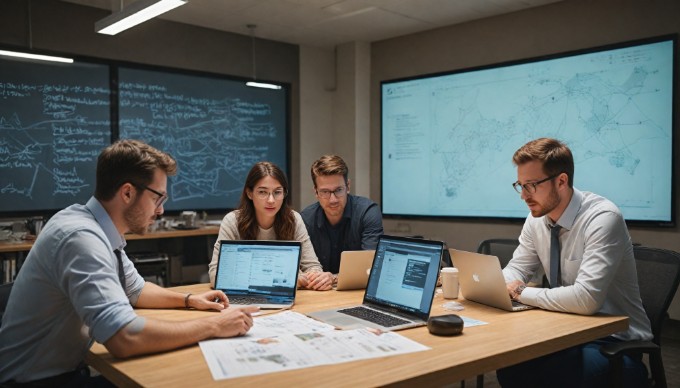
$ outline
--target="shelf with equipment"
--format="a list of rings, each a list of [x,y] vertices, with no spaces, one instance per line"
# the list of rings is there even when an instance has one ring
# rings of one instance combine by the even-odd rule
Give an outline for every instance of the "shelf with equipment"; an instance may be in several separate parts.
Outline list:
[[[216,226],[209,226],[186,230],[171,229],[150,232],[143,235],[129,234],[124,237],[128,243],[126,250],[129,257],[134,258],[139,265],[138,268],[142,274],[154,275],[162,273],[164,278],[164,286],[189,282],[197,282],[204,269],[207,273],[207,266],[212,255],[212,248],[220,228]],[[24,240],[18,241],[9,240],[0,242],[0,284],[13,281],[29,251],[33,245],[33,241]],[[156,260],[149,260],[149,252],[155,253]]]

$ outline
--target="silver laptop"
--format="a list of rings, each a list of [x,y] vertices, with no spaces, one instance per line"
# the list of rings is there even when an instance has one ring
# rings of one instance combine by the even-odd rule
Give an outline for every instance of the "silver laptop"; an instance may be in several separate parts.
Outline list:
[[[443,250],[443,242],[382,235],[377,245],[362,305],[311,312],[308,316],[343,329],[370,327],[386,331],[403,329],[425,325],[429,317],[437,281],[440,260]]]
[[[481,254],[453,249],[449,249],[452,259],[453,264],[459,271],[459,281],[462,295],[465,299],[494,307],[508,311],[520,311],[530,309],[535,307],[520,303],[511,299],[507,290],[506,283],[501,268],[499,259],[495,256]]]
[[[375,250],[364,250],[360,251],[343,251],[341,254],[341,259],[339,267],[338,278],[336,287],[337,291],[346,290],[366,289],[372,262],[375,254]]]
[[[230,305],[255,305],[265,309],[289,308],[293,306],[296,293],[297,279],[301,253],[301,243],[297,241],[257,241],[221,240],[215,283],[215,288],[223,291],[229,298]]]

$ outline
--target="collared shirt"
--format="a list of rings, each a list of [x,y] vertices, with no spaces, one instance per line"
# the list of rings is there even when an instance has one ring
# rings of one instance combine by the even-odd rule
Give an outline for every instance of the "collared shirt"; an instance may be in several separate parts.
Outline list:
[[[588,315],[599,313],[629,316],[629,329],[613,336],[623,340],[648,340],[652,338],[651,327],[641,302],[632,243],[624,220],[618,208],[610,201],[593,193],[580,191],[574,188],[573,195],[568,206],[557,222],[563,228],[560,232],[561,254],[561,287],[548,289],[528,287],[520,295],[520,302],[549,310]],[[508,265],[503,270],[506,281],[519,280],[527,282],[533,273],[542,266],[546,274],[550,277],[550,219],[546,216],[537,218],[528,215],[519,238],[520,243]]]
[[[318,202],[311,205],[304,209],[301,214],[318,258],[325,271],[337,273],[339,269],[340,257],[341,252],[347,250],[364,250],[375,249],[379,236],[383,234],[382,214],[378,205],[374,202],[367,198],[348,194],[347,200],[342,219],[335,227],[328,222],[323,209]],[[337,243],[333,244],[334,239]]]
[[[94,339],[102,344],[136,317],[133,307],[144,285],[144,281],[124,252],[125,240],[118,232],[107,212],[96,199],[91,198],[86,205],[73,205],[61,211],[51,218],[32,247],[14,283],[0,331],[0,381],[13,380],[23,382],[49,377],[72,371],[82,362]],[[123,292],[118,275],[118,263],[114,249],[121,249],[127,288]]]

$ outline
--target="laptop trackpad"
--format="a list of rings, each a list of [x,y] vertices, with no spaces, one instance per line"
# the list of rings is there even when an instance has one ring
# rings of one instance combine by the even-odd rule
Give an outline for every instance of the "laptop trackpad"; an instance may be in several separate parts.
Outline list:
[[[356,329],[365,328],[370,325],[370,322],[363,323],[359,320],[355,318],[338,312],[334,310],[329,310],[325,311],[321,311],[315,312],[308,314],[308,315],[321,321],[342,329]]]

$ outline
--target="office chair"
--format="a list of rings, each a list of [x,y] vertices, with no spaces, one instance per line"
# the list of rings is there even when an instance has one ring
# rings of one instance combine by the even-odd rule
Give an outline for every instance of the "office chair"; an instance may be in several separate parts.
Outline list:
[[[2,317],[6,308],[9,298],[12,286],[13,286],[13,282],[8,283],[0,284],[0,327],[2,324]]]
[[[636,264],[639,288],[643,306],[651,323],[653,341],[637,341],[607,344],[601,347],[600,352],[610,360],[610,387],[621,387],[623,383],[623,356],[634,354],[648,354],[651,373],[650,387],[667,387],[664,368],[661,356],[661,332],[664,321],[668,315],[667,310],[677,290],[680,279],[680,253],[662,249],[639,246],[634,246],[634,253]]]
[[[508,262],[512,259],[513,254],[520,242],[516,239],[489,239],[481,241],[477,249],[478,253],[496,256],[499,258],[502,268],[506,266]]]

